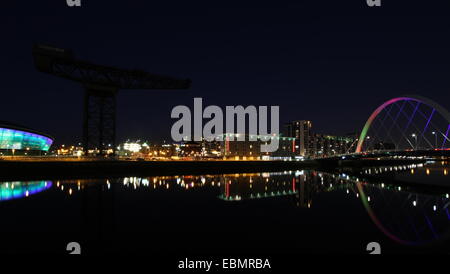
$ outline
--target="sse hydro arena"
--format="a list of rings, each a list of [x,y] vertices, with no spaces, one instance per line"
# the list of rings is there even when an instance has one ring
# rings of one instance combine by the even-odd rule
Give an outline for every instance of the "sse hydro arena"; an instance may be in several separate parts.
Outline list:
[[[19,125],[8,123],[9,122],[0,121],[0,156],[19,155],[41,155],[47,153],[49,149],[53,142],[53,137],[35,130],[24,127]]]

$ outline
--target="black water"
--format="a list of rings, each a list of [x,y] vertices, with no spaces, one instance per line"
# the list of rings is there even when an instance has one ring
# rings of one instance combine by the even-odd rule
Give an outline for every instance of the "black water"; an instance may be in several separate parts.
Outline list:
[[[56,180],[0,183],[0,253],[67,253],[66,246],[68,242],[77,242],[81,244],[83,254],[124,253],[185,255],[192,254],[196,255],[306,253],[368,253],[365,248],[369,242],[379,242],[383,253],[423,252],[450,253],[450,243],[448,235],[450,228],[448,173],[450,169],[448,163],[438,163],[418,166],[386,167],[360,171],[352,174],[332,174],[310,170],[269,173],[166,177],[94,179],[90,180]]]

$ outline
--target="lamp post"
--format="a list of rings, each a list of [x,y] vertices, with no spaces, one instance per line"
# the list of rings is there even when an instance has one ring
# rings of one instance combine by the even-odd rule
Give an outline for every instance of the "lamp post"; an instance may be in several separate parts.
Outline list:
[[[417,136],[414,132],[411,136],[415,139],[415,150],[417,150],[417,146],[418,144],[417,140]]]
[[[437,135],[435,131],[432,132],[432,133],[435,137],[435,149],[437,149]]]

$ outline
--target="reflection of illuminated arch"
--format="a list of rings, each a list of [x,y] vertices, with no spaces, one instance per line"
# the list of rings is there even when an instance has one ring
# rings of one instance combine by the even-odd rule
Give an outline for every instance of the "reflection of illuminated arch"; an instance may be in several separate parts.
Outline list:
[[[359,181],[356,185],[361,197],[361,200],[369,216],[377,227],[387,236],[391,239],[398,243],[405,245],[416,245],[416,243],[415,243],[401,239],[393,234],[387,229],[386,229],[376,216],[372,209],[368,203],[365,193],[361,184]]]
[[[383,104],[376,109],[371,115],[367,121],[364,127],[358,140],[358,144],[357,146],[356,153],[362,152],[362,147],[365,140],[368,132],[373,122],[378,115],[388,106],[397,102],[402,101],[413,101],[427,105],[435,109],[438,113],[444,117],[450,125],[450,113],[443,107],[430,99],[419,96],[414,95],[410,96],[407,96],[395,98],[388,101]]]
[[[380,231],[392,240],[398,243],[403,245],[416,246],[430,246],[438,242],[444,242],[450,239],[450,231],[448,227],[440,233],[435,235],[435,237],[430,239],[419,239],[415,241],[405,239],[400,237],[396,235],[385,226],[383,224],[377,216],[372,208],[369,204],[368,199],[364,191],[363,186],[364,183],[360,182],[356,182],[356,186],[361,199],[362,203],[368,214],[370,218]],[[425,217],[430,227],[432,226],[431,222],[426,215]],[[449,216],[447,210],[447,217]]]

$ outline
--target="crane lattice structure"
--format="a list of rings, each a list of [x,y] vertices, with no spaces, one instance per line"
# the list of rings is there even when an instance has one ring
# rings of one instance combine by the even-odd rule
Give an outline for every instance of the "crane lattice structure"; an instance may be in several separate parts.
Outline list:
[[[42,72],[79,83],[84,87],[83,132],[83,148],[86,156],[89,149],[97,149],[101,155],[105,154],[105,147],[110,145],[114,156],[116,148],[116,95],[120,89],[189,89],[191,82],[189,79],[178,79],[170,77],[151,74],[147,72],[138,70],[129,70],[95,64],[77,59],[71,50],[57,48],[45,45],[35,45],[33,49],[34,62],[37,69]]]

